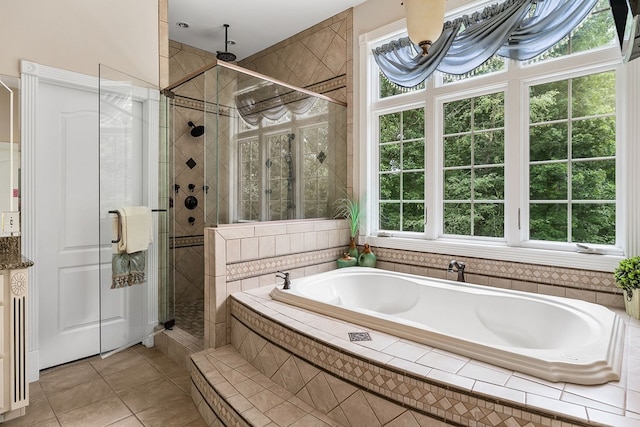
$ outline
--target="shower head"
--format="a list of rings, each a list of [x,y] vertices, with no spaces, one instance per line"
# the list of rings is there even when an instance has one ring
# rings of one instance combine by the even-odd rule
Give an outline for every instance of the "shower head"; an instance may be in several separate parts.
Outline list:
[[[228,46],[229,42],[227,37],[228,33],[229,24],[224,24],[225,30],[225,42],[224,51],[217,51],[216,59],[227,62],[231,62],[236,60],[236,55],[232,53],[227,51]]]
[[[191,130],[191,136],[194,137],[199,137],[203,135],[205,131],[205,127],[201,125],[197,126],[191,121],[189,121],[188,124],[192,129]]]

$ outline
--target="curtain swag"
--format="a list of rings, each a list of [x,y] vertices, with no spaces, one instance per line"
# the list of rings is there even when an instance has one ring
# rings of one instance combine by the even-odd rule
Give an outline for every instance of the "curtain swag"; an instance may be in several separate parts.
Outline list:
[[[272,120],[277,120],[290,111],[296,114],[304,114],[313,106],[317,98],[289,89],[276,85],[270,84],[250,91],[236,95],[235,103],[239,113],[244,120],[248,123],[255,126],[264,118]]]
[[[373,56],[381,70],[390,81],[402,87],[409,88],[418,85],[430,76],[436,69],[445,73],[459,75],[465,74],[481,65],[495,54],[518,60],[525,60],[533,58],[551,47],[572,31],[590,12],[598,0],[508,0],[500,4],[494,4],[472,14],[463,16],[444,23],[442,35],[431,45],[428,56],[421,56],[421,50],[406,37],[395,40],[373,49]]]

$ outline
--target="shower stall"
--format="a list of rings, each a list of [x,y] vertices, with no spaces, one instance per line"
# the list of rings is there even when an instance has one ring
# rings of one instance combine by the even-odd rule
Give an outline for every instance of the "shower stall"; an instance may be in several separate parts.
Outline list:
[[[237,222],[275,221],[333,217],[335,200],[346,196],[347,172],[347,142],[346,105],[326,95],[295,87],[223,61],[218,61],[163,89],[162,111],[170,155],[169,163],[170,273],[168,298],[163,307],[169,317],[174,313],[177,326],[198,338],[203,337],[204,265],[203,240],[204,228]]]

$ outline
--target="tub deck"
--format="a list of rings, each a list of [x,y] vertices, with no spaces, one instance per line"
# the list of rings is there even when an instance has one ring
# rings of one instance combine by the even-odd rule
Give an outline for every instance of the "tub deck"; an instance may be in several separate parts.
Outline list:
[[[270,286],[233,294],[232,304],[239,304],[258,314],[258,322],[275,322],[303,341],[323,343],[347,363],[364,364],[373,368],[353,370],[345,377],[351,382],[368,384],[378,393],[403,399],[400,378],[409,384],[404,400],[416,403],[410,386],[420,379],[454,393],[446,398],[452,411],[456,406],[456,399],[466,399],[470,396],[478,402],[485,398],[493,408],[513,406],[522,416],[531,418],[534,425],[544,425],[544,417],[559,417],[569,426],[600,425],[622,427],[640,426],[640,369],[633,366],[640,366],[640,321],[628,317],[623,310],[615,310],[626,323],[625,341],[620,380],[598,385],[579,385],[561,382],[552,382],[504,368],[340,320],[335,319],[273,300],[269,294],[274,287]],[[398,377],[394,388],[391,384],[379,383],[371,370],[379,372],[388,369],[391,376]],[[367,332],[372,341],[350,341],[349,333]],[[296,342],[296,338],[284,338],[294,346],[298,345],[301,353],[314,350]],[[301,356],[314,360],[311,352]],[[338,360],[333,366],[344,363]]]

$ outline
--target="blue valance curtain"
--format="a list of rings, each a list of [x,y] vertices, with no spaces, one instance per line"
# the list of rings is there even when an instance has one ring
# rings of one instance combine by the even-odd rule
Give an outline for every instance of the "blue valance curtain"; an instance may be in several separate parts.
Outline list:
[[[388,43],[373,50],[374,57],[381,70],[390,81],[402,87],[413,87],[428,78],[436,69],[449,74],[464,74],[474,69],[496,54],[505,57],[521,60],[533,58],[554,45],[569,33],[586,17],[598,0],[508,0],[503,3],[486,7],[480,12],[464,16],[445,23],[442,34],[430,48],[427,56],[421,56],[421,50],[406,37]]]

